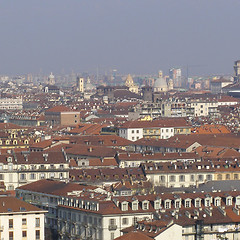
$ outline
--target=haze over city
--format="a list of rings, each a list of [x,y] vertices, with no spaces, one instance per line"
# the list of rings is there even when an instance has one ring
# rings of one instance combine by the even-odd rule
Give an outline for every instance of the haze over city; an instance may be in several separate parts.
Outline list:
[[[38,73],[42,71],[46,73],[52,72],[81,72],[86,71],[95,73],[98,66],[100,73],[117,67],[118,72],[142,74],[155,73],[160,69],[167,73],[170,67],[181,67],[183,71],[189,65],[189,74],[196,75],[227,74],[233,74],[232,62],[239,58],[237,47],[239,43],[240,35],[238,31],[240,2],[236,0],[201,0],[196,1],[188,0],[151,0],[145,1],[133,0],[129,1],[115,0],[90,1],[74,0],[50,0],[32,1],[28,0],[14,1],[0,0],[0,27],[1,31],[0,44],[0,74],[24,74],[28,72]]]

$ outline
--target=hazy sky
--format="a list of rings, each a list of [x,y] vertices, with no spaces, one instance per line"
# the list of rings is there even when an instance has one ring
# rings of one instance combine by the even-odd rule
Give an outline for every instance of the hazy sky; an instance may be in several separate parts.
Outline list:
[[[76,71],[81,72],[86,71],[95,72],[98,65],[101,72],[115,68],[122,73],[155,73],[161,69],[167,74],[168,68],[176,66],[184,67],[189,64],[190,74],[233,74],[233,61],[240,58],[240,0],[37,0],[0,0],[0,74],[21,74],[30,72],[37,73],[41,70],[45,73],[52,71],[56,73]]]

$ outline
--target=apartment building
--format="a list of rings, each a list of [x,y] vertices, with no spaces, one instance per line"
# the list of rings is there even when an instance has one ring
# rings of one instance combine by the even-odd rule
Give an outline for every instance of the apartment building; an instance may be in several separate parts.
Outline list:
[[[129,196],[112,196],[106,191],[88,186],[73,185],[65,184],[56,188],[54,181],[53,184],[44,182],[50,180],[42,180],[42,183],[33,183],[21,187],[17,189],[17,196],[34,203],[34,199],[38,199],[38,205],[47,207],[49,211],[48,218],[54,219],[55,226],[61,239],[71,238],[96,239],[111,240],[122,235],[122,231],[133,230],[140,231],[145,234],[159,234],[163,229],[166,224],[172,222],[182,226],[182,235],[179,235],[179,239],[190,240],[196,239],[198,233],[196,230],[200,220],[204,221],[200,224],[203,239],[209,239],[216,238],[216,234],[224,234],[231,239],[236,239],[240,237],[239,228],[240,216],[239,218],[240,192],[236,190],[230,191],[197,192],[193,193],[168,193],[152,194]],[[54,204],[54,211],[50,209]],[[154,236],[150,236],[154,239],[159,239]]]
[[[191,128],[190,126],[184,118],[168,118],[170,119],[165,119],[150,121],[129,121],[123,124],[119,127],[119,136],[125,138],[129,140],[135,141],[140,139],[144,137],[145,138],[167,139],[175,135],[176,134],[190,134],[191,132]]]
[[[163,162],[155,163],[152,162],[141,164],[147,179],[157,186],[174,187],[183,187],[198,186],[199,184],[214,180],[219,180],[223,181],[230,180],[240,180],[240,175],[239,158],[221,158],[223,159],[215,158],[207,158],[200,161]]]
[[[18,187],[28,183],[33,182],[40,179],[44,179],[48,178],[53,179],[65,180],[69,178],[69,163],[66,156],[65,152],[29,152],[16,152],[11,151],[10,153],[0,155],[0,180],[4,182],[7,190],[13,190]]]
[[[23,102],[21,98],[15,98],[17,99],[11,98],[0,98],[0,109],[3,110],[21,110],[23,107]]]
[[[38,208],[26,202],[13,197],[0,197],[0,239],[7,239],[12,240],[16,239],[33,240],[44,240],[45,238],[44,234],[45,230],[45,215],[46,211]]]

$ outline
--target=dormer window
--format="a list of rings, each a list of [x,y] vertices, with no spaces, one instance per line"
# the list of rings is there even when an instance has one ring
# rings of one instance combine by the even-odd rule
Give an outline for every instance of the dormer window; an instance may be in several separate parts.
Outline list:
[[[206,198],[205,201],[205,207],[210,207],[211,203],[211,199],[210,198]]]
[[[180,207],[180,200],[176,200],[175,203],[175,208],[179,209]]]
[[[144,210],[148,210],[149,208],[149,202],[147,201],[143,201],[142,204],[142,209]]]
[[[128,202],[122,202],[121,207],[122,212],[123,211],[127,211],[128,209]]]
[[[159,208],[160,210],[160,200],[155,200],[154,203],[154,209],[158,210]]]
[[[170,209],[171,207],[171,201],[169,200],[165,200],[165,209]]]
[[[232,197],[230,196],[229,195],[226,199],[226,205],[228,206],[232,205]]]
[[[133,203],[132,201],[132,210],[136,210],[134,211],[138,210],[138,201],[134,201]]]
[[[186,199],[185,202],[185,208],[187,208],[191,207],[191,199]]]
[[[240,196],[237,196],[236,199],[236,203],[235,204],[239,206],[240,204]]]
[[[201,207],[201,199],[195,199],[195,207],[197,208]]]
[[[220,197],[216,197],[214,200],[214,205],[217,206],[221,206],[221,198]]]

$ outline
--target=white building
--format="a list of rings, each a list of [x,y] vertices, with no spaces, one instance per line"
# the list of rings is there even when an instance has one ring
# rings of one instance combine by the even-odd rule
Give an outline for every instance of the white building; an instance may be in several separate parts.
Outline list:
[[[18,187],[23,185],[29,183],[42,179],[48,179],[46,178],[64,180],[69,178],[69,163],[66,158],[63,152],[52,152],[48,153],[38,152],[30,152],[14,153],[9,153],[0,155],[0,181],[4,181],[7,190],[13,190]]]
[[[15,98],[17,99],[11,98],[0,98],[0,109],[3,110],[21,110],[23,107],[23,102],[21,98]]]
[[[23,239],[26,240],[45,240],[44,233],[45,226],[44,219],[44,215],[46,211],[40,209],[30,204],[13,197],[0,197],[0,239],[13,240]]]
[[[119,129],[119,136],[132,141],[135,141],[139,139],[143,138],[143,128],[141,127],[131,127],[127,128],[124,127]]]

